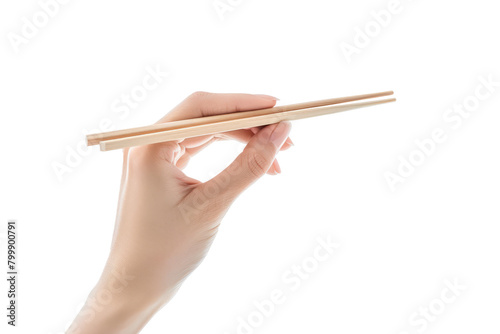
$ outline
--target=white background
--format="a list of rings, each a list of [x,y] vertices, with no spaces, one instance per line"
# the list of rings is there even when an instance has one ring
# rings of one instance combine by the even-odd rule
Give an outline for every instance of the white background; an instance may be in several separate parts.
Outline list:
[[[281,104],[394,89],[398,103],[294,122],[291,137],[297,146],[279,155],[283,175],[267,176],[242,195],[225,217],[219,234],[206,260],[186,282],[176,297],[145,328],[142,333],[237,333],[238,317],[245,319],[256,309],[253,302],[268,299],[274,288],[286,292],[286,299],[253,333],[419,333],[423,326],[411,325],[409,317],[438,300],[448,278],[467,287],[425,330],[429,333],[491,333],[500,331],[499,209],[500,191],[499,126],[500,86],[456,128],[442,118],[448,109],[474,95],[480,75],[500,81],[498,32],[500,28],[496,3],[490,0],[460,1],[401,0],[400,11],[348,62],[341,50],[341,42],[353,44],[357,28],[362,29],[375,18],[369,13],[386,9],[390,1],[296,1],[232,0],[232,10],[220,17],[210,1],[69,1],[16,52],[8,37],[20,33],[25,22],[42,9],[36,0],[17,0],[0,4],[0,58],[1,162],[0,221],[19,220],[19,292],[18,328],[9,328],[2,310],[1,333],[62,333],[99,277],[109,248],[116,207],[121,165],[121,152],[90,152],[59,180],[54,171],[54,163],[66,164],[68,149],[75,149],[86,131],[96,130],[103,119],[110,119],[116,129],[151,124],[193,91],[266,93],[279,97]],[[434,129],[442,128],[448,138],[392,192],[383,174],[397,171],[400,156],[407,158],[417,149],[415,141],[429,138]],[[294,291],[281,278],[294,263],[299,264],[313,253],[317,239],[329,236],[342,245]],[[222,142],[194,159],[185,173],[206,180],[232,160],[242,145]],[[170,72],[167,78],[123,119],[111,109],[114,101],[141,84],[148,66]],[[5,272],[5,227],[2,227],[2,268]],[[1,281],[2,306],[7,302],[5,279]]]

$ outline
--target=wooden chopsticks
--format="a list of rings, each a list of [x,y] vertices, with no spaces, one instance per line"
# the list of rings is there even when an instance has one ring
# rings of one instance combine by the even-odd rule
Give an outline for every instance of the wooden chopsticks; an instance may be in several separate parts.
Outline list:
[[[246,111],[163,123],[123,130],[87,135],[87,142],[88,146],[99,144],[101,151],[105,151],[135,146],[152,144],[166,141],[177,140],[193,137],[271,124],[282,121],[302,119],[381,104],[395,101],[395,98],[384,99],[353,103],[350,102],[377,98],[392,95],[392,91],[360,95],[301,103],[251,111]]]

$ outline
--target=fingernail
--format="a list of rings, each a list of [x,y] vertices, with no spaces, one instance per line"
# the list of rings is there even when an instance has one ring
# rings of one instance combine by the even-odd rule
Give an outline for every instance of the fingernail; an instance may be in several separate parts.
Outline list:
[[[281,168],[277,160],[275,160],[274,163],[275,170],[277,174],[281,174]]]
[[[293,142],[289,136],[286,141],[286,143],[290,145],[291,146],[295,146]]]
[[[275,101],[279,101],[280,99],[269,95],[261,94],[254,94],[254,96],[256,96],[266,99]]]
[[[276,127],[272,133],[270,137],[270,142],[272,142],[275,146],[275,147],[279,149],[284,143],[287,138],[291,128],[291,123],[286,121],[284,122],[280,122]]]

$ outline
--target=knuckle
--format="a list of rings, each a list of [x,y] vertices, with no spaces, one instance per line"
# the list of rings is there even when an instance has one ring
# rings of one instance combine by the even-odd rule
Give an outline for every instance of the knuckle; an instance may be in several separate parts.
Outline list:
[[[136,168],[141,165],[144,160],[145,160],[146,154],[144,147],[134,147],[129,149],[128,154],[128,164],[130,168]]]
[[[249,171],[251,172],[253,176],[257,177],[261,177],[262,176],[267,172],[268,166],[267,160],[260,154],[256,152],[251,152],[253,153],[250,153],[247,159],[246,159]]]
[[[170,164],[174,164],[184,155],[185,148],[174,141],[155,144],[133,147],[129,149],[127,156],[127,164],[131,170],[145,170],[155,168],[160,163],[166,162]]]
[[[198,101],[202,100],[207,97],[210,93],[203,91],[197,91],[188,96],[188,98],[189,101]]]
[[[143,171],[151,168],[154,164],[151,163],[156,160],[157,160],[158,156],[158,150],[154,150],[149,146],[139,146],[137,147],[133,147],[129,149],[128,156],[127,164],[131,172],[132,171]]]
[[[138,160],[144,156],[144,151],[143,147],[133,147],[129,149],[128,154],[129,160]]]

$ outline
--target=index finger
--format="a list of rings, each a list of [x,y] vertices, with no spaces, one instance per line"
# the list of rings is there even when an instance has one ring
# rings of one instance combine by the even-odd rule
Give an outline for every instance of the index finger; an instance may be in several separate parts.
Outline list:
[[[203,92],[195,92],[188,97],[170,112],[156,123],[160,123],[210,116],[235,112],[261,109],[273,107],[278,99],[269,95],[255,94],[246,94],[224,93],[223,94]]]

